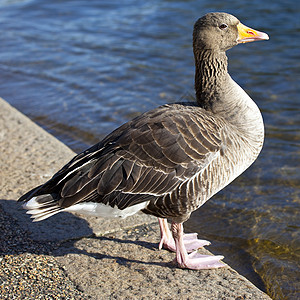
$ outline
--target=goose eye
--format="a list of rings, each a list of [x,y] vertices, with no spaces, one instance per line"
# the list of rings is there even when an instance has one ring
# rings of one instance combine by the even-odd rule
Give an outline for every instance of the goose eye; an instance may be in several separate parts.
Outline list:
[[[224,23],[220,25],[219,28],[223,30],[227,28],[228,26],[228,25]]]

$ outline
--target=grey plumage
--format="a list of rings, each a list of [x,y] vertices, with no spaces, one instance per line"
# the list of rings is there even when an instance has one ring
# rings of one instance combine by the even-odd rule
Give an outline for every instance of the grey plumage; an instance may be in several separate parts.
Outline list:
[[[177,190],[183,183],[188,182],[190,178],[205,168],[219,151],[222,143],[220,138],[223,124],[222,120],[216,125],[215,119],[212,115],[192,104],[174,104],[160,107],[142,115],[122,126],[96,145],[78,155],[60,171],[47,183],[35,189],[22,197],[21,201],[38,195],[51,194],[55,197],[59,197],[58,203],[62,209],[83,201],[101,202],[122,209],[146,201],[150,201],[150,207],[144,211],[160,217],[174,217],[168,202],[174,198]],[[190,203],[192,207],[199,206],[195,203]],[[160,211],[163,206],[168,212]],[[177,206],[176,215],[180,213]]]

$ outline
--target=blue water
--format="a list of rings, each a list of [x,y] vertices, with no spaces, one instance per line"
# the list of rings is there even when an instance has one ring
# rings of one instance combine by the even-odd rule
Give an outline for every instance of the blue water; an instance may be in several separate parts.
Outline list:
[[[300,293],[299,282],[300,243],[299,238],[299,188],[300,184],[299,159],[299,137],[300,114],[299,109],[300,49],[300,1],[217,1],[143,1],[139,0],[111,1],[65,1],[35,1],[1,0],[0,5],[0,95],[73,149],[79,151],[96,142],[118,126],[144,111],[165,103],[194,98],[194,64],[191,43],[192,27],[197,18],[210,11],[225,11],[236,15],[244,24],[269,34],[270,41],[237,46],[228,52],[230,74],[248,92],[261,108],[266,126],[265,146],[259,158],[252,167],[194,214],[185,226],[188,231],[198,231],[200,236],[212,240],[211,251],[225,255],[225,260],[275,299],[297,299]]]

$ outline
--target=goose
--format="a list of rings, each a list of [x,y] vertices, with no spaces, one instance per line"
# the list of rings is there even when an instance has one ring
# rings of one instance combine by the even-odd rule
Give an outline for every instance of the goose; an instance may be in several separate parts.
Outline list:
[[[40,221],[63,211],[102,217],[124,218],[139,212],[158,217],[161,235],[159,249],[163,248],[176,252],[175,260],[180,268],[200,270],[224,267],[221,255],[202,255],[196,250],[211,243],[207,241],[198,239],[196,234],[184,234],[183,225],[193,212],[242,173],[254,162],[261,151],[264,139],[264,126],[262,116],[256,104],[238,84],[228,75],[226,51],[238,44],[269,39],[268,35],[243,25],[235,16],[226,13],[217,12],[206,14],[195,22],[193,33],[193,49],[195,61],[195,87],[196,101],[163,105],[144,113],[116,129],[98,143],[77,155],[48,181],[24,194],[19,200],[23,202],[23,206],[35,221]]]

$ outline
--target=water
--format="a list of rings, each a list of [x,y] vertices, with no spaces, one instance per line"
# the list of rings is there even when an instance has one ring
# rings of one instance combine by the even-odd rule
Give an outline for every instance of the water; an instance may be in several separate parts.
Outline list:
[[[165,103],[193,97],[194,65],[191,44],[192,25],[197,18],[210,11],[224,11],[235,14],[244,24],[270,34],[270,41],[241,45],[229,51],[229,66],[231,75],[251,96],[261,108],[266,126],[265,146],[259,158],[252,167],[194,214],[185,226],[187,231],[198,231],[200,236],[212,240],[211,251],[225,255],[225,260],[275,299],[296,299],[299,294],[299,205],[299,119],[299,93],[300,58],[299,47],[300,23],[299,1],[262,1],[242,2],[237,0],[225,1],[143,1],[139,0],[113,1],[41,1],[1,0],[0,7],[1,46],[0,51],[0,78],[1,96],[75,150],[79,151],[96,142],[118,126],[142,112]]]

